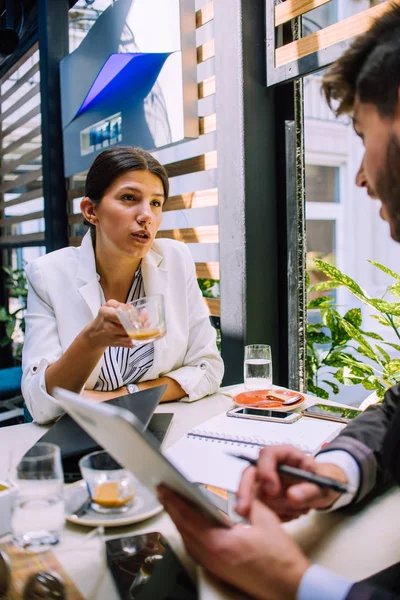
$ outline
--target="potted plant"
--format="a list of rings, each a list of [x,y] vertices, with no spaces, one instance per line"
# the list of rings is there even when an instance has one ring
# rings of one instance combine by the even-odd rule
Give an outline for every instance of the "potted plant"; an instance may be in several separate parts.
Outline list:
[[[27,285],[25,273],[23,269],[13,269],[6,266],[2,266],[7,276],[5,281],[8,292],[8,298],[13,299],[4,306],[0,306],[0,321],[3,325],[4,330],[4,334],[0,341],[0,347],[3,348],[12,344],[14,362],[18,364],[21,362],[24,328],[24,314],[26,309],[27,289]]]
[[[393,282],[386,290],[383,298],[372,298],[357,283],[334,266],[316,258],[315,265],[329,279],[312,285],[308,284],[308,294],[326,292],[342,286],[347,288],[358,300],[373,310],[376,314],[372,315],[379,323],[393,331],[399,340],[398,344],[383,339],[379,334],[362,330],[362,310],[358,308],[351,309],[342,316],[335,305],[332,296],[324,295],[310,299],[306,308],[319,310],[320,322],[307,324],[307,383],[308,391],[327,400],[331,390],[335,395],[340,391],[336,382],[346,385],[360,384],[368,391],[375,392],[377,399],[382,399],[386,390],[400,381],[400,358],[393,358],[387,350],[400,352],[400,302],[390,302],[384,299],[389,292],[396,297],[400,297],[400,275],[376,261],[368,261],[374,266],[393,278]]]

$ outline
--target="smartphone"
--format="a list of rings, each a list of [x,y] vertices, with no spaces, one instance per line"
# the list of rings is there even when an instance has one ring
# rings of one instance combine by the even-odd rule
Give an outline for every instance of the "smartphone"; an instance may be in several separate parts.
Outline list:
[[[249,407],[236,407],[238,408],[231,409],[227,412],[227,416],[259,420],[272,421],[282,423],[287,423],[287,424],[295,422],[301,418],[301,413],[287,412],[253,408]]]
[[[144,534],[113,539],[106,541],[107,562],[119,593],[121,600],[199,600],[196,587],[179,560],[163,536],[158,531]]]
[[[306,416],[325,419],[344,423],[348,423],[359,415],[363,412],[357,409],[352,409],[344,408],[336,406],[332,406],[323,404],[316,404],[309,407],[302,411],[303,415]]]

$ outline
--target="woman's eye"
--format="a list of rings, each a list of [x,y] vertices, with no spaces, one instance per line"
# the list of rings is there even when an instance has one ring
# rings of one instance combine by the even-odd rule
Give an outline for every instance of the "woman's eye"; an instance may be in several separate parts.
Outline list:
[[[160,207],[162,206],[161,202],[157,200],[153,200],[152,203],[152,205],[156,207]]]
[[[135,197],[130,194],[124,194],[121,198],[122,200],[126,200],[130,201],[135,200]]]

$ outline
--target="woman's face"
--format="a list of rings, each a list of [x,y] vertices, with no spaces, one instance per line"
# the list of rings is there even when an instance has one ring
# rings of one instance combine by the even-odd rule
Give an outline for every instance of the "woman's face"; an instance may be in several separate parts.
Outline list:
[[[162,208],[164,201],[164,192],[161,179],[149,171],[139,170],[127,172],[117,178],[107,190],[100,203],[97,207],[93,207],[93,222],[96,227],[96,243],[113,253],[117,252],[131,258],[139,259],[144,257],[151,248],[153,241],[162,221]]]

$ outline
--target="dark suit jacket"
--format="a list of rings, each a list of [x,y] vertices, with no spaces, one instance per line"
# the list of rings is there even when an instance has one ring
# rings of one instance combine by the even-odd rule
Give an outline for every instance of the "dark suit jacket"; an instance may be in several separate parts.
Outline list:
[[[397,482],[400,486],[400,383],[386,392],[383,403],[369,408],[343,430],[339,436],[323,449],[322,453],[334,449],[348,451],[356,460],[360,468],[360,487],[354,500],[355,504],[367,496],[378,492],[385,484]],[[400,600],[400,562],[363,581],[353,585],[346,600]]]

